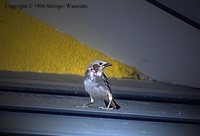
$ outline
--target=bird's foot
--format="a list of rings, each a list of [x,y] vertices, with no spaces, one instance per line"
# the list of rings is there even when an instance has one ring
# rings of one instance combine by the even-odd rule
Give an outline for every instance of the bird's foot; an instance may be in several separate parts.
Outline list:
[[[91,107],[87,105],[84,105],[80,106],[75,106],[78,108],[89,108]]]
[[[81,107],[86,108],[90,108],[90,106],[88,105],[84,105]]]
[[[98,109],[110,110],[114,110],[114,108],[104,107],[101,106],[97,108],[100,108]]]

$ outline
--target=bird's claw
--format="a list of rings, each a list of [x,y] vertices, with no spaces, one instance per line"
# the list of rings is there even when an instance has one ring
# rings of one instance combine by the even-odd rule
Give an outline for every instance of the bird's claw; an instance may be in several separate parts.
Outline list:
[[[81,106],[84,108],[90,108],[90,106],[86,105]]]
[[[110,110],[114,110],[114,108],[104,107],[101,106],[97,108],[100,108],[98,109]]]

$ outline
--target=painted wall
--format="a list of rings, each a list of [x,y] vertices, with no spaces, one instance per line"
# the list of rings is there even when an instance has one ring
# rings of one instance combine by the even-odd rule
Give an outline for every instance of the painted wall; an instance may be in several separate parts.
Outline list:
[[[186,17],[193,20],[193,21],[199,23],[200,25],[200,7],[199,9],[200,1],[198,0],[189,0],[191,1],[185,0],[174,0],[176,1],[172,0],[155,0],[157,1],[162,4],[163,4],[172,9],[173,9],[177,12],[182,14]]]
[[[200,55],[200,31],[187,24],[145,1],[141,0],[72,0],[60,0],[59,2],[55,0],[44,0],[46,1],[36,0],[23,1],[17,0],[8,0],[14,4],[24,3],[27,4],[48,4],[46,3],[55,4],[83,4],[87,5],[87,8],[63,8],[59,9],[55,8],[38,8],[24,8],[25,11],[34,16],[58,29],[58,30],[68,34],[82,42],[87,44],[96,49],[112,57],[132,66],[136,67],[146,74],[159,81],[168,82],[178,84],[187,85],[200,88],[200,65],[199,61]]]

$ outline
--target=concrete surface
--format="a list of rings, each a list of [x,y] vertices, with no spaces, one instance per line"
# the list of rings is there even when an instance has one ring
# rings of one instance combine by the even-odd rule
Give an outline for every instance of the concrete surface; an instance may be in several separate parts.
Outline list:
[[[57,74],[45,74],[25,72],[0,71],[0,135],[22,135],[26,136],[35,135],[33,136],[42,135],[46,136],[49,135],[53,136],[60,135],[71,135],[75,136],[84,135],[90,136],[94,135],[131,136],[153,136],[157,135],[162,136],[183,136],[199,136],[200,132],[200,90],[198,89],[151,81],[142,81],[126,79],[122,79],[118,80],[114,79],[110,79],[111,86],[115,99],[122,107],[118,110],[108,110],[98,109],[98,106],[103,106],[102,100],[97,101],[89,108],[82,108],[81,106],[89,101],[89,96],[84,90],[82,81],[82,77],[78,76]]]

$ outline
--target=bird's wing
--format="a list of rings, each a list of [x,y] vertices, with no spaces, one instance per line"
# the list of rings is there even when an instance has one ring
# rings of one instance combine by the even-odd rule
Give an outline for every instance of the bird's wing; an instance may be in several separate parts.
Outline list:
[[[89,71],[88,69],[84,74],[83,76],[83,80],[85,80],[89,78],[89,73],[88,75]]]
[[[102,77],[104,84],[109,90],[111,93],[111,88],[109,83],[108,80],[108,79],[104,73],[103,72]]]

